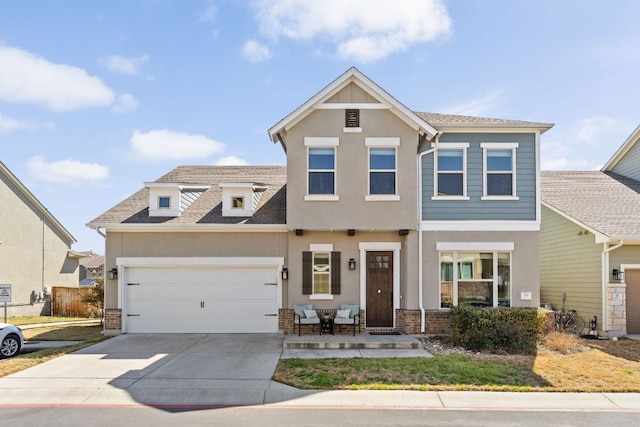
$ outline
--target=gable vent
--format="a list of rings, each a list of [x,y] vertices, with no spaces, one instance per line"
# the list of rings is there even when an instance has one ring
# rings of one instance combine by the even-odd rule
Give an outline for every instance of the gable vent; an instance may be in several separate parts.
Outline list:
[[[345,110],[345,127],[360,127],[359,118],[359,111],[361,110],[355,109],[349,109]]]

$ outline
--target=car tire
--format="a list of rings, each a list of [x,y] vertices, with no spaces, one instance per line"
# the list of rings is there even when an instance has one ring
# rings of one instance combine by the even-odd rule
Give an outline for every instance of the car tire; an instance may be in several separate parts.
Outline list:
[[[20,341],[19,337],[14,334],[8,334],[3,340],[0,344],[0,359],[8,358],[12,357],[16,355],[20,352]]]

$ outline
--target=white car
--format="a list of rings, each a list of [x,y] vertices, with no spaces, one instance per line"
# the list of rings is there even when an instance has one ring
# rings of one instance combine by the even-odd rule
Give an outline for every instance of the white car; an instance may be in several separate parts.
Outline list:
[[[0,323],[0,359],[16,356],[20,351],[24,345],[24,338],[21,329],[13,325],[4,323]]]

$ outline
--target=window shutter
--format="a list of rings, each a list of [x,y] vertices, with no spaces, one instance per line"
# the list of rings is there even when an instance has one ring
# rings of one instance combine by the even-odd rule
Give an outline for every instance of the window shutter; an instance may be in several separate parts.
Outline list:
[[[331,295],[337,295],[341,293],[341,289],[340,258],[340,252],[331,252],[331,267],[330,265],[331,273]]]
[[[312,253],[304,251],[302,259],[302,291],[303,295],[311,295],[312,293],[313,272],[312,259]]]

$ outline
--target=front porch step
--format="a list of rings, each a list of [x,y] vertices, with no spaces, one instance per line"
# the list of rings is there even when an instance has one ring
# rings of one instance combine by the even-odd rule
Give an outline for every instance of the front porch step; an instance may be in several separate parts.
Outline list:
[[[299,336],[295,334],[288,334],[285,338],[283,346],[286,349],[325,349],[329,350],[342,349],[423,349],[423,344],[416,338],[406,335],[371,335],[365,332],[355,336],[349,335],[305,335]]]

